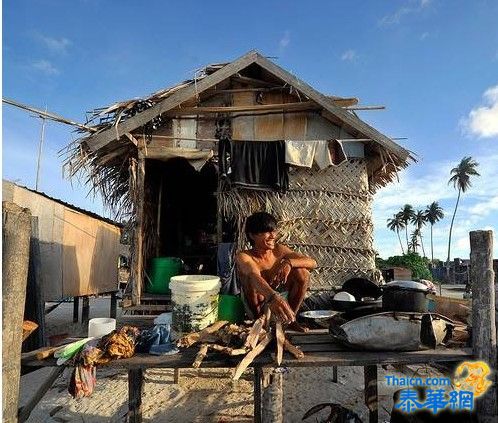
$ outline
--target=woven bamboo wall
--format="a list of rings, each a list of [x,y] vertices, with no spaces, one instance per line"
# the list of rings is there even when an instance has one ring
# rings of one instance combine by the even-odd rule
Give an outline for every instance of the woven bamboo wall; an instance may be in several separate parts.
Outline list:
[[[352,159],[338,166],[333,166],[321,171],[313,169],[292,168],[290,174],[290,189],[286,194],[236,189],[220,193],[219,201],[220,211],[225,219],[234,220],[242,235],[244,219],[253,212],[265,210],[276,216],[280,222],[280,241],[300,252],[314,257],[318,263],[318,268],[313,272],[311,290],[327,290],[339,285],[351,277],[363,276],[376,280],[379,274],[375,270],[375,254],[373,250],[373,227],[371,213],[372,196],[368,190],[368,183],[366,163],[364,159]],[[243,236],[238,241],[239,247],[244,246],[246,241]]]

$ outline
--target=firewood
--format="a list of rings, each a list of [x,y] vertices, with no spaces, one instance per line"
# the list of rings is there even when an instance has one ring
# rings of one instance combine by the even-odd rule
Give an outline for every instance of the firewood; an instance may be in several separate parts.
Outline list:
[[[227,321],[218,321],[212,325],[198,332],[191,333],[181,338],[177,341],[177,346],[180,347],[186,348],[191,346],[198,342],[201,342],[210,335],[220,330],[224,326],[229,322]]]
[[[276,341],[277,347],[276,361],[278,366],[280,366],[282,362],[283,356],[283,351],[285,340],[285,335],[282,327],[282,323],[280,321],[276,321],[275,332]]]
[[[257,319],[254,323],[251,328],[244,344],[244,347],[250,347],[251,349],[255,347],[259,339],[259,336],[262,330],[263,330],[263,326],[265,321],[265,316],[263,315]]]
[[[238,380],[243,373],[252,362],[266,347],[270,343],[272,338],[270,333],[267,333],[265,337],[260,343],[256,345],[254,349],[253,349],[244,357],[235,370],[233,377],[233,380]]]
[[[296,359],[300,359],[304,357],[304,353],[299,348],[295,346],[286,339],[283,346],[285,350],[286,350],[293,355]]]
[[[199,351],[196,356],[195,360],[192,366],[192,367],[197,368],[199,368],[203,360],[207,354],[208,348],[208,344],[202,344],[200,347]]]
[[[247,354],[248,350],[244,348],[232,348],[217,344],[209,344],[208,346],[209,348],[222,353],[232,356],[242,355]]]

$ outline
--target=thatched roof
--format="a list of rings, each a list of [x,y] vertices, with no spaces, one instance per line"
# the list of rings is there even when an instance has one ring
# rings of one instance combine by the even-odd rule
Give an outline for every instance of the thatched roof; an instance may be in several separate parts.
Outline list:
[[[86,181],[93,189],[102,191],[105,205],[116,211],[130,210],[133,203],[129,194],[133,189],[132,183],[137,155],[137,142],[132,133],[150,134],[164,123],[165,113],[180,107],[183,103],[197,99],[205,91],[216,86],[250,66],[258,66],[286,87],[305,101],[311,101],[322,110],[322,116],[344,128],[348,132],[354,134],[355,138],[368,139],[378,158],[370,172],[370,177],[372,188],[383,186],[396,177],[396,173],[414,159],[411,153],[363,121],[352,111],[341,107],[340,98],[325,96],[255,51],[251,51],[233,62],[212,64],[196,72],[194,78],[154,93],[148,97],[118,102],[110,106],[97,109],[89,113],[87,121],[88,132],[82,129],[82,137],[67,147],[65,152],[67,159],[65,165],[66,174],[72,176],[86,170]]]

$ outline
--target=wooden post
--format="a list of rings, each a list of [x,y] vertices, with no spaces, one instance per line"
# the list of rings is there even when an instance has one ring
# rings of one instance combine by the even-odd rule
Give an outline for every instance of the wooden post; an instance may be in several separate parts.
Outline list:
[[[77,323],[79,318],[79,297],[74,297],[73,300],[73,323]]]
[[[143,375],[143,368],[134,368],[128,370],[128,390],[129,402],[128,423],[142,423],[142,401],[144,380]]]
[[[117,316],[117,296],[116,292],[112,292],[111,294],[110,305],[110,318],[114,318],[114,320]]]
[[[137,169],[136,194],[135,203],[136,201],[136,214],[135,221],[134,242],[135,250],[133,255],[132,272],[133,279],[132,292],[132,305],[140,305],[143,282],[143,235],[143,222],[145,187],[145,159],[140,149],[138,155]]]
[[[338,381],[338,366],[333,366],[332,369],[333,373],[332,378],[332,382],[337,383]]]
[[[492,255],[493,247],[493,231],[471,231],[470,236],[470,250],[472,301],[472,332],[473,352],[476,359],[485,361],[496,374],[497,356],[497,344],[494,276]],[[478,422],[489,422],[496,421],[497,410],[496,383],[483,396],[476,401]]]
[[[283,423],[283,375],[278,367],[269,374],[269,383],[264,389],[262,397],[262,423]]]
[[[378,423],[378,394],[377,365],[372,365],[370,366],[364,366],[364,385],[365,403],[369,410],[369,423]]]
[[[88,325],[89,320],[90,308],[89,296],[85,296],[81,298],[83,298],[82,305],[82,317],[81,321],[82,325]]]
[[[262,402],[261,404],[262,396],[262,385],[263,371],[261,367],[257,366],[254,369],[254,423],[262,423]]]
[[[38,217],[34,216],[31,219],[31,235],[29,261],[28,276],[26,292],[26,298],[24,310],[24,320],[29,320],[38,324],[38,327],[33,334],[29,336],[23,344],[22,350],[25,352],[34,350],[42,347],[46,345],[45,327],[45,303],[41,286],[40,273],[41,262],[39,243]]]
[[[20,207],[12,203],[2,202],[3,229],[2,238],[2,264],[3,276],[2,303],[3,353],[2,372],[3,388],[2,392],[3,422],[17,422],[20,375],[20,363],[22,340],[22,328],[27,280],[28,273],[31,227],[31,214],[29,210]]]
[[[179,368],[175,368],[174,371],[174,384],[179,384],[180,378],[180,370]]]

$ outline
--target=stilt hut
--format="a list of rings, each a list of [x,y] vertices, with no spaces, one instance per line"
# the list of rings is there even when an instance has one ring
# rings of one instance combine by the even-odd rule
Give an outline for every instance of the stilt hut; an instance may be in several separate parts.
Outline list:
[[[86,170],[91,188],[100,190],[107,205],[123,217],[128,216],[134,231],[132,247],[131,291],[128,305],[136,307],[143,301],[150,259],[159,256],[176,256],[182,258],[194,272],[203,266],[203,273],[216,272],[203,260],[214,255],[218,245],[223,242],[235,242],[240,247],[245,242],[242,231],[244,219],[254,211],[267,210],[280,219],[282,241],[297,250],[315,257],[319,265],[312,278],[311,290],[328,290],[353,276],[366,276],[375,280],[380,273],[375,268],[371,209],[373,192],[396,178],[396,173],[413,159],[411,153],[359,118],[356,113],[359,108],[357,98],[341,98],[322,94],[257,52],[251,51],[233,62],[209,65],[196,73],[194,79],[155,93],[147,98],[121,102],[92,112],[87,124],[93,129],[68,147],[65,169],[71,175]],[[268,172],[276,179],[272,187],[253,182]],[[289,142],[293,143],[295,156],[289,160]]]

